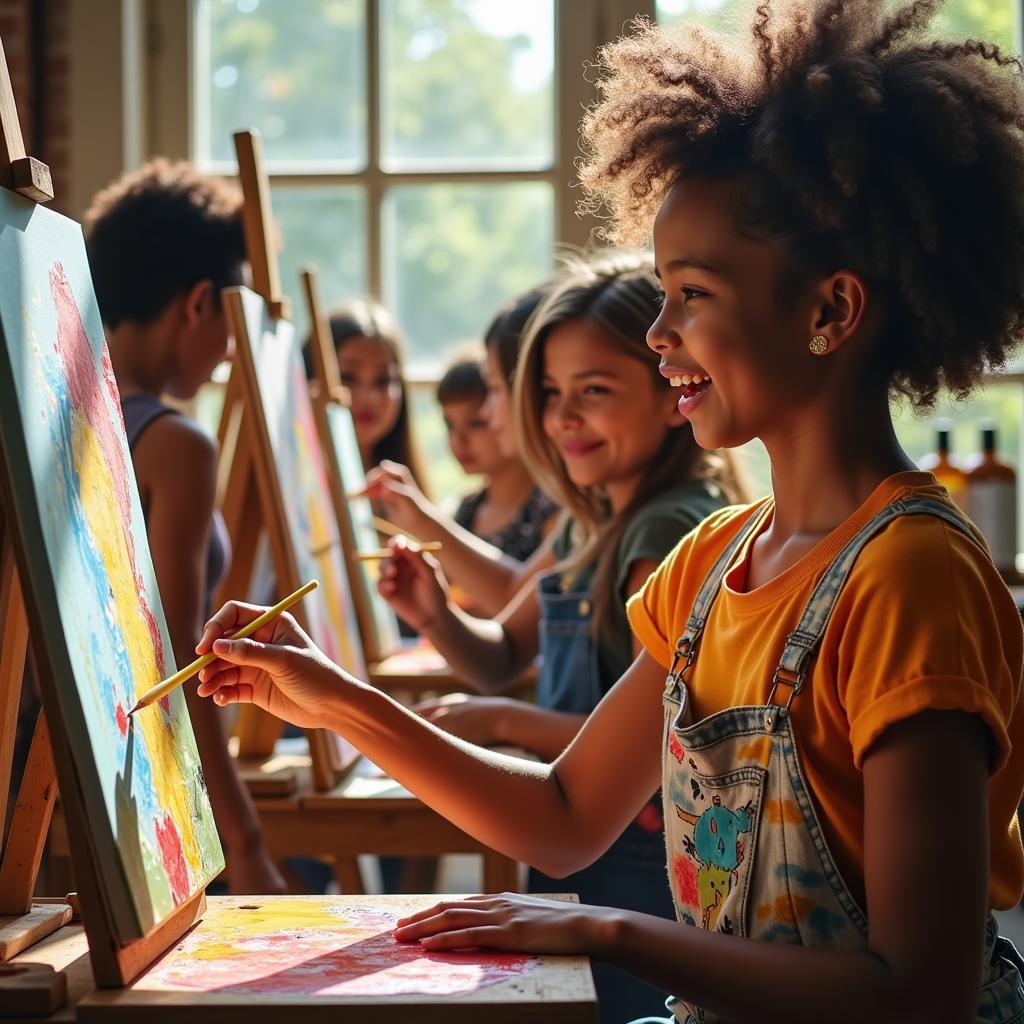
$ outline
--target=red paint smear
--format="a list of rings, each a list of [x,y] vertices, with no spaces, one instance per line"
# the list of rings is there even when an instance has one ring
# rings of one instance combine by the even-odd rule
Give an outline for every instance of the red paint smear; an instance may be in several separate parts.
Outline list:
[[[158,702],[160,707],[165,713],[169,717],[171,713],[169,696],[160,697]]]
[[[677,736],[673,733],[669,739],[669,751],[678,762],[682,763],[685,756],[685,752]]]
[[[189,897],[189,879],[180,839],[175,823],[169,814],[165,814],[162,823],[158,818],[155,822],[155,829],[164,868],[166,872],[174,901],[177,906]]]
[[[128,728],[128,718],[126,713],[121,705],[116,706],[116,720],[118,728],[122,736],[126,736]]]
[[[697,883],[697,866],[694,862],[683,856],[678,856],[673,859],[673,871],[678,891],[678,897],[681,904],[693,907],[699,906],[699,897]]]
[[[162,637],[154,614],[144,598],[145,591],[137,566],[133,539],[127,527],[131,520],[131,498],[130,479],[120,439],[108,415],[102,392],[96,385],[96,368],[92,348],[62,264],[57,261],[50,271],[51,291],[55,307],[57,330],[55,349],[63,364],[71,399],[76,409],[87,421],[95,434],[112,481],[120,511],[137,592],[140,596],[139,607],[151,637],[159,667],[165,663]],[[104,341],[101,354],[102,373],[104,382],[116,408],[120,409],[119,398],[107,346]]]
[[[398,943],[389,931],[356,936],[346,930],[313,935],[291,932],[269,933],[239,942],[232,954],[198,963],[189,959],[188,943],[147,977],[150,982],[204,991],[228,991],[244,994],[281,994],[314,995],[325,993],[375,996],[415,994],[453,996],[508,981],[524,974],[537,964],[534,956],[522,953],[470,951],[431,954],[416,943]]]

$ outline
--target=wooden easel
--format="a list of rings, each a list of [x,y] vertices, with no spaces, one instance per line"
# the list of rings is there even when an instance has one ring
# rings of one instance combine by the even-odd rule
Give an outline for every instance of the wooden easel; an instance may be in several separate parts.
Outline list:
[[[331,424],[341,412],[336,406],[348,406],[348,395],[340,380],[336,351],[320,297],[318,275],[314,267],[306,267],[301,274],[310,325],[310,346],[314,375],[311,390],[317,427],[325,459],[332,500],[344,551],[350,587],[356,609],[364,651],[369,664],[370,682],[399,697],[414,696],[425,691],[442,691],[461,688],[443,658],[431,647],[419,645],[403,649],[398,642],[397,618],[375,591],[357,554],[359,545],[348,506],[350,493],[357,489],[351,479],[345,479],[333,434],[335,429],[351,429],[350,423]],[[394,623],[383,630],[381,619],[389,615]]]
[[[29,639],[28,620],[17,569],[11,532],[0,504],[0,998],[12,1001],[27,998],[55,1010],[64,1000],[67,985],[62,975],[46,972],[26,985],[14,975],[10,979],[18,990],[6,988],[2,964],[69,921],[73,915],[70,904],[33,903],[34,889],[57,790],[55,771],[45,715],[40,711],[5,844],[2,832],[7,813],[17,720]],[[26,154],[5,57],[0,41],[0,185],[41,204],[53,198],[49,167]]]
[[[246,411],[245,393],[251,393],[253,381],[246,382],[240,360],[236,360],[228,382],[218,436],[220,448],[219,502],[232,543],[232,566],[221,586],[218,601],[249,594],[261,535],[267,537],[278,583],[286,592],[291,584],[295,563],[280,498],[267,485],[267,474],[260,461],[271,458],[267,438],[261,436],[255,416]],[[252,269],[253,290],[262,297],[272,320],[288,319],[290,302],[280,294],[277,261],[269,243],[270,201],[259,136],[253,132],[239,132],[234,135],[244,202],[244,223],[248,258]],[[245,779],[256,792],[255,777],[261,795],[285,795],[294,790],[297,781],[294,771],[286,770],[277,777],[252,770],[272,757],[283,723],[251,705],[241,708],[237,726],[239,760],[246,766]],[[322,730],[307,730],[314,786],[318,791],[328,790],[338,782],[345,767],[334,754],[335,740]],[[304,626],[302,608],[296,614]]]
[[[397,620],[390,608],[383,609],[392,619],[394,642],[389,643],[381,626],[374,600],[381,600],[372,591],[368,576],[356,557],[359,544],[348,509],[349,495],[356,488],[352,480],[345,480],[332,431],[331,418],[349,405],[347,392],[341,384],[336,353],[320,298],[318,274],[314,267],[305,267],[301,274],[310,324],[310,349],[314,374],[310,391],[334,508],[343,547],[349,583],[355,605],[365,656],[371,665],[396,652],[398,636]],[[336,430],[351,427],[349,421],[334,425]]]
[[[73,844],[82,915],[95,979],[99,986],[124,986],[173,944],[201,914],[206,904],[202,891],[193,895],[143,938],[126,943],[119,942],[109,909],[104,903],[83,805],[77,791],[73,758],[61,726],[51,732],[48,721],[63,723],[49,652],[42,640],[43,630],[33,603],[25,600],[20,580],[25,578],[26,524],[17,522],[11,497],[7,454],[0,447],[0,826],[5,819],[11,779],[14,738],[29,640],[33,642],[34,659],[44,706],[38,717],[0,864],[0,961],[5,961],[72,920],[73,908],[67,901],[32,902],[36,880],[58,790],[57,775],[63,780],[64,810]],[[54,198],[49,167],[26,154],[4,52],[0,42],[0,186],[40,204]],[[28,997],[33,1007],[59,1008],[67,988],[63,974],[41,971],[38,980],[27,987],[18,975],[6,975],[0,963],[0,1000],[5,1007]]]

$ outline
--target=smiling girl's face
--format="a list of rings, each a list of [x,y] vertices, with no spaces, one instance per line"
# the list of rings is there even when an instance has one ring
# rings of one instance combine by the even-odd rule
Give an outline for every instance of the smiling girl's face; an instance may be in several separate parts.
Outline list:
[[[623,508],[663,442],[667,430],[683,422],[675,407],[676,397],[654,374],[651,365],[629,354],[599,326],[587,320],[571,320],[553,328],[543,344],[543,432],[556,445],[570,479],[578,488],[605,487],[614,507]]]
[[[742,237],[732,225],[731,210],[737,184],[683,179],[668,193],[654,224],[655,263],[665,294],[664,308],[648,332],[648,343],[662,358],[662,373],[676,385],[679,411],[691,421],[695,438],[704,449],[739,446],[757,436],[763,439],[799,429],[799,413],[818,397],[827,360],[811,355],[807,349],[820,315],[816,290],[809,286],[782,300],[782,284],[787,266],[783,253],[769,242]]]

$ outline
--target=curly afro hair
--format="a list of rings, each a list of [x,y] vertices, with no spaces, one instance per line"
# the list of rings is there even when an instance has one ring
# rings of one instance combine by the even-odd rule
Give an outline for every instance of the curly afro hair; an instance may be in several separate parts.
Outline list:
[[[587,211],[612,217],[606,232],[617,243],[647,238],[653,216],[668,190],[683,177],[737,180],[734,226],[745,235],[778,242],[796,278],[848,268],[862,275],[886,304],[887,320],[877,355],[884,378],[915,405],[929,407],[942,387],[963,398],[987,368],[1002,365],[1024,326],[1024,107],[1021,60],[984,41],[934,41],[924,33],[942,0],[915,0],[897,5],[871,0],[760,0],[754,10],[747,44],[688,25],[669,31],[638,18],[633,33],[605,47],[598,62],[600,98],[582,123],[585,158],[580,167]]]

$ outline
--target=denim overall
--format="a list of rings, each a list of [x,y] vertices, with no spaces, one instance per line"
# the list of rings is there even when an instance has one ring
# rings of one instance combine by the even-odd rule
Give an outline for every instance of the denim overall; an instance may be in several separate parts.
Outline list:
[[[536,689],[536,701],[539,706],[577,714],[591,714],[603,696],[598,647],[591,635],[592,600],[589,591],[562,591],[562,573],[556,572],[543,576],[539,583],[541,664]],[[657,807],[648,805],[640,819],[647,827],[632,823],[607,852],[590,866],[566,878],[552,879],[531,868],[528,888],[534,892],[576,892],[582,904],[609,905],[671,919],[675,915],[665,872],[664,834]],[[621,1024],[635,1017],[664,1010],[665,995],[623,971],[606,964],[593,963],[602,1024]]]
[[[765,680],[765,704],[730,708],[693,723],[685,676],[699,655],[701,636],[724,575],[746,539],[762,524],[770,508],[758,511],[721,555],[698,592],[683,634],[677,642],[664,696],[663,793],[670,881],[678,920],[707,930],[803,946],[853,951],[866,949],[869,922],[845,885],[827,846],[796,750],[790,707],[802,690],[840,592],[862,547],[881,529],[900,515],[936,515],[975,539],[968,525],[948,506],[929,498],[896,500],[878,513],[842,550],[815,587],[796,629],[788,635],[772,680]],[[1012,944],[1000,937],[990,916],[986,933],[984,978],[976,1018],[977,1024],[1006,1024],[1024,1020],[1024,996],[1020,968],[1024,967]],[[722,1018],[673,997],[667,1006],[683,1024],[721,1024]]]

